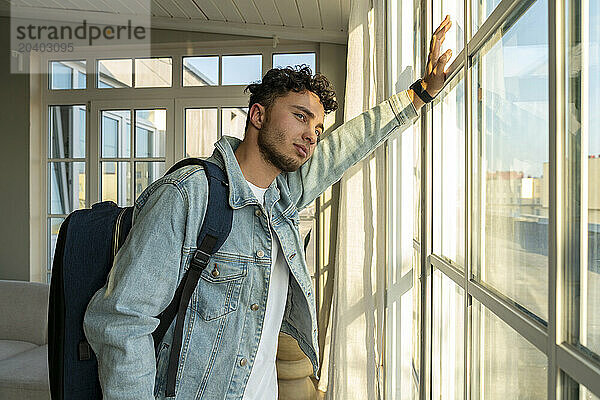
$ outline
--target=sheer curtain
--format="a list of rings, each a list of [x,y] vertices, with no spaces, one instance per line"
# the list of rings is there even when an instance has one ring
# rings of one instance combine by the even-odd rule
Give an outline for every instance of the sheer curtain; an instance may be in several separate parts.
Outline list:
[[[325,344],[319,389],[327,391],[326,399],[362,400],[383,398],[383,382],[382,359],[385,270],[385,194],[386,186],[384,145],[380,147],[364,160],[347,171],[340,182],[338,234],[336,250],[335,277],[331,313]],[[348,121],[362,112],[385,100],[385,0],[358,0],[351,2],[349,29],[344,121]]]

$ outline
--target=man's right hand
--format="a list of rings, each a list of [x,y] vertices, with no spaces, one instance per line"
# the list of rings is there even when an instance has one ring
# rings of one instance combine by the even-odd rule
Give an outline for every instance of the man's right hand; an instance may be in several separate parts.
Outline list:
[[[448,14],[435,31],[431,39],[430,46],[430,50],[426,69],[426,73],[422,80],[421,84],[423,88],[431,97],[435,97],[444,86],[446,79],[445,67],[447,63],[452,55],[452,49],[447,50],[442,56],[439,56],[441,45],[445,39],[445,35],[452,25],[452,23]],[[424,104],[422,100],[410,89],[409,94],[416,109],[419,110]]]

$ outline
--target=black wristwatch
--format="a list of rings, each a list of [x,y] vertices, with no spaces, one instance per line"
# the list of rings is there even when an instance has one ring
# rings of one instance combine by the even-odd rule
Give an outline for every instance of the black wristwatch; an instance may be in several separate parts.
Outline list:
[[[418,79],[417,81],[413,83],[410,87],[421,100],[425,103],[430,103],[434,98],[429,95],[426,90],[424,90],[421,84],[422,80],[423,79]]]

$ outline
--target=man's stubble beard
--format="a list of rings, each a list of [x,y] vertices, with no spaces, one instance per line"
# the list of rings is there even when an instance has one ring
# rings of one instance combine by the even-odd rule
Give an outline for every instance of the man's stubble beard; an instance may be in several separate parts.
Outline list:
[[[296,158],[288,156],[281,151],[286,143],[285,139],[287,135],[284,131],[271,128],[268,115],[263,126],[260,130],[259,129],[257,142],[261,156],[264,160],[284,172],[294,172],[303,164],[296,159]]]

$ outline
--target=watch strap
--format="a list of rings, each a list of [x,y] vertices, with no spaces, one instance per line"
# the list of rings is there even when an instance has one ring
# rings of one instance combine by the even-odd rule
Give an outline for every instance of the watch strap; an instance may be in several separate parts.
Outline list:
[[[417,81],[413,83],[410,87],[421,100],[425,103],[430,103],[434,99],[427,91],[423,89],[421,82],[422,82],[422,79],[418,79]]]

